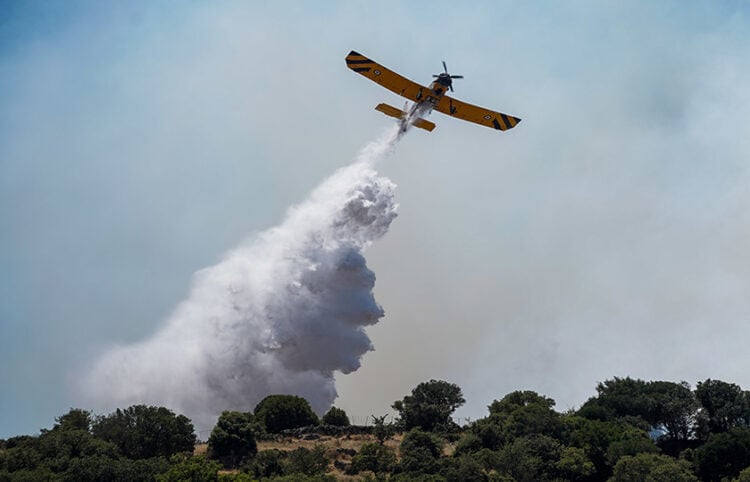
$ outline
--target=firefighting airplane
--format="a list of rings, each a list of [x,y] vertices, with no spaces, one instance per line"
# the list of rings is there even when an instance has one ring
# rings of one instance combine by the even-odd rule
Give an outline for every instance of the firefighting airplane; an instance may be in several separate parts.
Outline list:
[[[429,131],[435,129],[435,124],[421,117],[428,115],[433,109],[450,116],[503,131],[513,128],[520,122],[520,118],[493,111],[457,100],[445,95],[446,90],[453,91],[451,79],[464,78],[460,75],[449,75],[445,61],[443,61],[444,73],[432,75],[435,79],[428,88],[414,82],[390,70],[355,51],[351,51],[346,57],[346,63],[349,68],[376,82],[389,90],[414,102],[409,110],[407,101],[403,110],[383,103],[377,105],[375,109],[389,116],[399,119],[401,133],[405,132],[411,125]]]

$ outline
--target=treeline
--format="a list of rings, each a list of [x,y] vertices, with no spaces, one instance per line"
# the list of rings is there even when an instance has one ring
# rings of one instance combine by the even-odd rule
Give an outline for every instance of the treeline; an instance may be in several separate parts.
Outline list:
[[[333,406],[320,420],[305,399],[289,395],[272,395],[260,402],[253,412],[223,412],[209,436],[207,454],[193,455],[196,440],[191,420],[165,408],[140,405],[98,416],[77,408],[57,418],[54,426],[35,436],[20,436],[0,441],[0,482],[60,480],[81,481],[168,481],[335,480],[337,474],[366,480],[483,481],[717,481],[750,482],[750,393],[735,384],[709,379],[692,388],[686,383],[615,378],[598,384],[594,395],[576,411],[555,412],[553,399],[532,391],[515,391],[489,404],[487,416],[462,427],[454,423],[452,413],[466,401],[456,384],[434,380],[420,384],[392,406],[399,416],[390,424],[384,416],[375,418],[372,427],[351,427],[346,412]],[[308,434],[304,438],[315,439],[321,434],[372,433],[357,450],[322,444],[290,450],[259,449],[259,442],[284,439],[284,434]]]

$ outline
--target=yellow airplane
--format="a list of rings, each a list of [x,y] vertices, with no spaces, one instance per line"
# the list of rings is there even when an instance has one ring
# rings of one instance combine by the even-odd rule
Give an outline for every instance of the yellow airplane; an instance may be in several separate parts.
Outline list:
[[[448,89],[453,92],[452,79],[464,77],[460,75],[449,75],[445,61],[443,61],[444,73],[432,75],[435,79],[428,88],[418,84],[390,70],[355,51],[351,51],[346,57],[346,63],[349,68],[374,81],[393,92],[415,102],[408,110],[408,101],[402,110],[381,102],[375,109],[389,116],[399,119],[402,134],[412,125],[430,132],[435,128],[435,124],[422,118],[434,110],[457,118],[503,131],[515,127],[522,119],[456,100],[444,94]]]

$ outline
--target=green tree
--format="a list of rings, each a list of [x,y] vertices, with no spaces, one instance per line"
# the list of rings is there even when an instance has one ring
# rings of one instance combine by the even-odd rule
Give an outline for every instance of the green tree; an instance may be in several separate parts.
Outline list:
[[[452,425],[451,415],[459,407],[465,403],[461,390],[457,385],[444,381],[434,380],[423,382],[413,389],[410,395],[405,396],[402,400],[397,401],[392,404],[392,408],[399,412],[399,421],[406,431],[415,428],[430,431],[443,427],[448,427]]]
[[[210,457],[222,460],[225,465],[234,467],[244,459],[256,455],[257,447],[255,436],[254,417],[251,413],[232,411],[224,411],[219,417],[216,425],[213,429],[208,441]]]
[[[321,420],[321,424],[334,426],[345,427],[350,426],[350,421],[345,411],[342,409],[332,406],[324,415]]]
[[[556,440],[546,435],[530,435],[516,439],[502,448],[499,452],[497,469],[499,473],[510,476],[518,482],[531,482],[552,480],[556,478],[558,462],[562,453],[563,446]]]
[[[665,381],[646,381],[637,379],[616,377],[611,380],[607,380],[597,385],[597,396],[589,399],[578,411],[578,415],[591,419],[611,421],[628,417],[635,417],[643,419],[652,427],[664,431],[669,440],[688,440],[691,436],[697,405],[695,396],[686,382],[677,383]]]
[[[734,479],[733,482],[750,482],[750,466],[748,466],[748,467],[740,472],[737,478]]]
[[[612,468],[617,459],[625,455],[631,455],[641,452],[658,452],[659,450],[650,439],[644,430],[638,429],[627,423],[608,421],[592,420],[577,416],[562,416],[561,421],[562,428],[560,440],[567,446],[580,448],[584,450],[586,456],[594,465],[598,479],[605,479],[611,474]]]
[[[90,432],[93,421],[92,413],[83,409],[71,408],[68,413],[56,418],[56,423],[52,430],[66,431],[69,430],[80,430]]]
[[[308,476],[312,476],[324,474],[328,470],[329,460],[325,452],[324,446],[317,445],[312,449],[301,447],[289,452],[284,462],[284,474],[299,474]]]
[[[698,482],[698,478],[691,472],[689,464],[683,460],[677,460],[665,455],[649,453],[643,453],[633,456],[624,456],[615,465],[610,482]]]
[[[176,415],[168,408],[142,405],[134,405],[124,410],[118,409],[109,415],[97,417],[92,426],[92,432],[94,436],[103,440],[113,442],[126,457],[134,459],[147,458],[158,456],[169,457],[180,452],[192,452],[195,444],[194,428],[189,419],[183,415]]]
[[[401,472],[431,474],[437,472],[438,468],[438,460],[442,453],[442,449],[443,443],[441,439],[429,432],[415,428],[406,433],[400,446],[401,459],[400,464],[400,468]]]
[[[593,463],[588,458],[584,450],[576,447],[564,447],[561,452],[559,459],[555,465],[556,470],[564,480],[575,481],[585,480],[590,476],[595,473],[595,468]]]
[[[380,444],[384,444],[384,442],[393,436],[395,432],[395,428],[393,424],[386,421],[387,415],[380,416],[376,416],[372,415],[373,425],[373,434],[377,439]]]
[[[353,456],[350,469],[354,474],[364,471],[370,471],[376,474],[391,472],[396,464],[396,457],[393,449],[379,443],[367,443],[362,446],[359,451]]]
[[[263,399],[255,408],[254,413],[256,418],[265,428],[268,433],[278,433],[283,430],[313,425],[318,425],[318,418],[311,408],[308,402],[303,398],[292,395],[270,395]]]
[[[473,458],[469,456],[460,456],[458,457],[446,457],[440,460],[440,464],[439,475],[443,477],[446,482],[486,482],[488,479],[487,475],[484,473],[482,465]]]
[[[284,457],[284,453],[276,449],[259,451],[256,456],[243,467],[243,472],[247,473],[259,479],[284,475],[284,468],[283,463]]]
[[[700,420],[700,435],[706,439],[710,433],[717,433],[726,432],[735,427],[750,427],[750,394],[742,390],[738,385],[716,380],[707,379],[703,382],[698,382],[695,392],[696,397],[702,407]]]
[[[215,482],[219,480],[218,472],[221,467],[219,463],[208,459],[202,456],[195,456],[185,453],[172,456],[170,460],[170,468],[166,472],[155,477],[157,482],[180,482],[184,481],[199,482]]]
[[[703,480],[712,481],[719,481],[725,478],[735,477],[747,466],[750,459],[750,429],[740,428],[735,428],[725,432],[711,435],[705,443],[693,452],[698,473]]]

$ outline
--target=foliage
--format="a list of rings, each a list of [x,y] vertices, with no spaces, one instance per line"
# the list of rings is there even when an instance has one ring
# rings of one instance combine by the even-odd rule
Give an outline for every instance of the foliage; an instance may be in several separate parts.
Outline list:
[[[401,459],[400,464],[400,470],[404,472],[432,474],[436,472],[438,468],[437,462],[442,452],[443,441],[436,436],[430,433],[414,428],[405,435],[400,446]]]
[[[52,430],[60,431],[79,430],[89,432],[93,423],[92,413],[83,409],[71,408],[67,414],[55,418],[56,423]]]
[[[733,482],[750,482],[750,466],[749,466],[743,470],[739,473],[738,477],[733,480]]]
[[[688,440],[692,434],[693,421],[697,406],[696,398],[686,382],[677,383],[665,381],[645,381],[628,377],[624,378],[615,378],[597,384],[598,395],[589,399],[581,408],[577,414],[586,418],[611,421],[625,417],[638,417],[648,422],[651,427],[663,430],[668,438],[676,440]]]
[[[483,447],[482,440],[476,433],[470,432],[465,432],[461,437],[456,444],[454,451],[456,455],[465,455],[473,453],[480,451]]]
[[[483,470],[482,465],[470,456],[461,456],[441,459],[439,473],[447,482],[483,482],[487,481],[487,477]]]
[[[219,459],[229,466],[236,466],[243,458],[255,456],[257,449],[254,426],[254,417],[251,413],[232,411],[225,411],[219,417],[216,425],[213,429],[208,441],[209,450],[211,457]]]
[[[557,471],[563,479],[572,481],[585,480],[590,476],[595,473],[595,468],[593,463],[588,458],[584,450],[576,447],[566,447],[562,449],[559,458],[555,465]]]
[[[583,449],[586,456],[594,465],[596,474],[601,478],[607,478],[618,458],[624,455],[633,455],[640,452],[658,452],[658,449],[645,431],[637,428],[627,423],[586,419],[576,415],[561,418],[562,431],[560,439],[564,445]]]
[[[699,431],[702,438],[707,438],[708,433],[717,433],[726,432],[735,427],[750,427],[750,393],[743,391],[738,385],[716,380],[707,379],[703,382],[698,382],[696,387],[695,394],[702,408],[699,423],[700,427]]]
[[[651,453],[643,453],[633,456],[623,456],[614,467],[613,475],[608,481],[613,482],[698,482],[698,478],[691,472],[689,464],[683,460],[679,460],[663,455]]]
[[[171,465],[168,471],[155,477],[157,482],[178,482],[182,481],[203,482],[213,482],[218,481],[218,472],[221,467],[219,463],[200,456],[193,456],[185,453],[174,455],[170,460]]]
[[[379,417],[372,415],[373,423],[373,433],[378,440],[381,445],[387,440],[392,437],[395,431],[395,428],[392,423],[386,422],[387,414]]]
[[[350,426],[350,421],[345,411],[342,409],[332,406],[321,419],[321,423],[325,425],[341,426],[342,427]]]
[[[247,473],[257,478],[265,478],[283,475],[284,471],[283,461],[284,455],[281,451],[274,449],[259,451],[254,458],[243,466],[243,472]]]
[[[293,474],[300,474],[309,476],[313,476],[325,473],[328,469],[329,464],[329,460],[326,455],[324,447],[320,445],[316,445],[313,449],[309,449],[301,447],[289,452],[283,464],[284,470],[284,474],[288,475]]]
[[[411,394],[392,404],[392,408],[399,412],[399,421],[405,430],[416,428],[428,431],[433,431],[440,426],[448,426],[452,424],[451,415],[459,407],[465,403],[461,390],[457,385],[448,382],[437,380],[431,380],[420,384],[412,390]]]
[[[514,440],[499,451],[497,470],[499,473],[510,476],[518,482],[527,482],[549,480],[555,479],[557,471],[556,465],[561,456],[562,446],[557,440],[545,435],[531,435]]]
[[[559,437],[562,427],[559,414],[552,409],[555,403],[552,399],[540,395],[532,391],[515,391],[498,400],[493,401],[489,407],[490,415],[484,419],[477,420],[468,428],[479,439],[482,447],[497,450],[517,439],[532,435],[545,435],[553,437]]]
[[[377,474],[392,471],[396,462],[396,457],[393,449],[379,443],[367,443],[362,446],[357,454],[353,455],[350,470],[354,473],[358,473],[364,471],[370,471]]]
[[[695,450],[695,461],[698,473],[703,480],[714,481],[735,477],[747,466],[750,460],[750,430],[743,428],[734,428],[727,432],[711,435],[707,442]]]
[[[134,405],[124,410],[118,409],[109,415],[97,417],[92,427],[92,432],[95,437],[114,443],[123,455],[133,459],[148,458],[158,456],[169,457],[179,452],[192,452],[195,442],[194,428],[189,419],[183,415],[176,415],[168,408],[142,405]]]
[[[312,410],[308,402],[303,398],[292,395],[270,395],[265,398],[255,407],[254,414],[257,420],[264,426],[266,431],[270,433],[278,433],[283,430],[314,425],[318,425],[318,419],[316,415]]]

